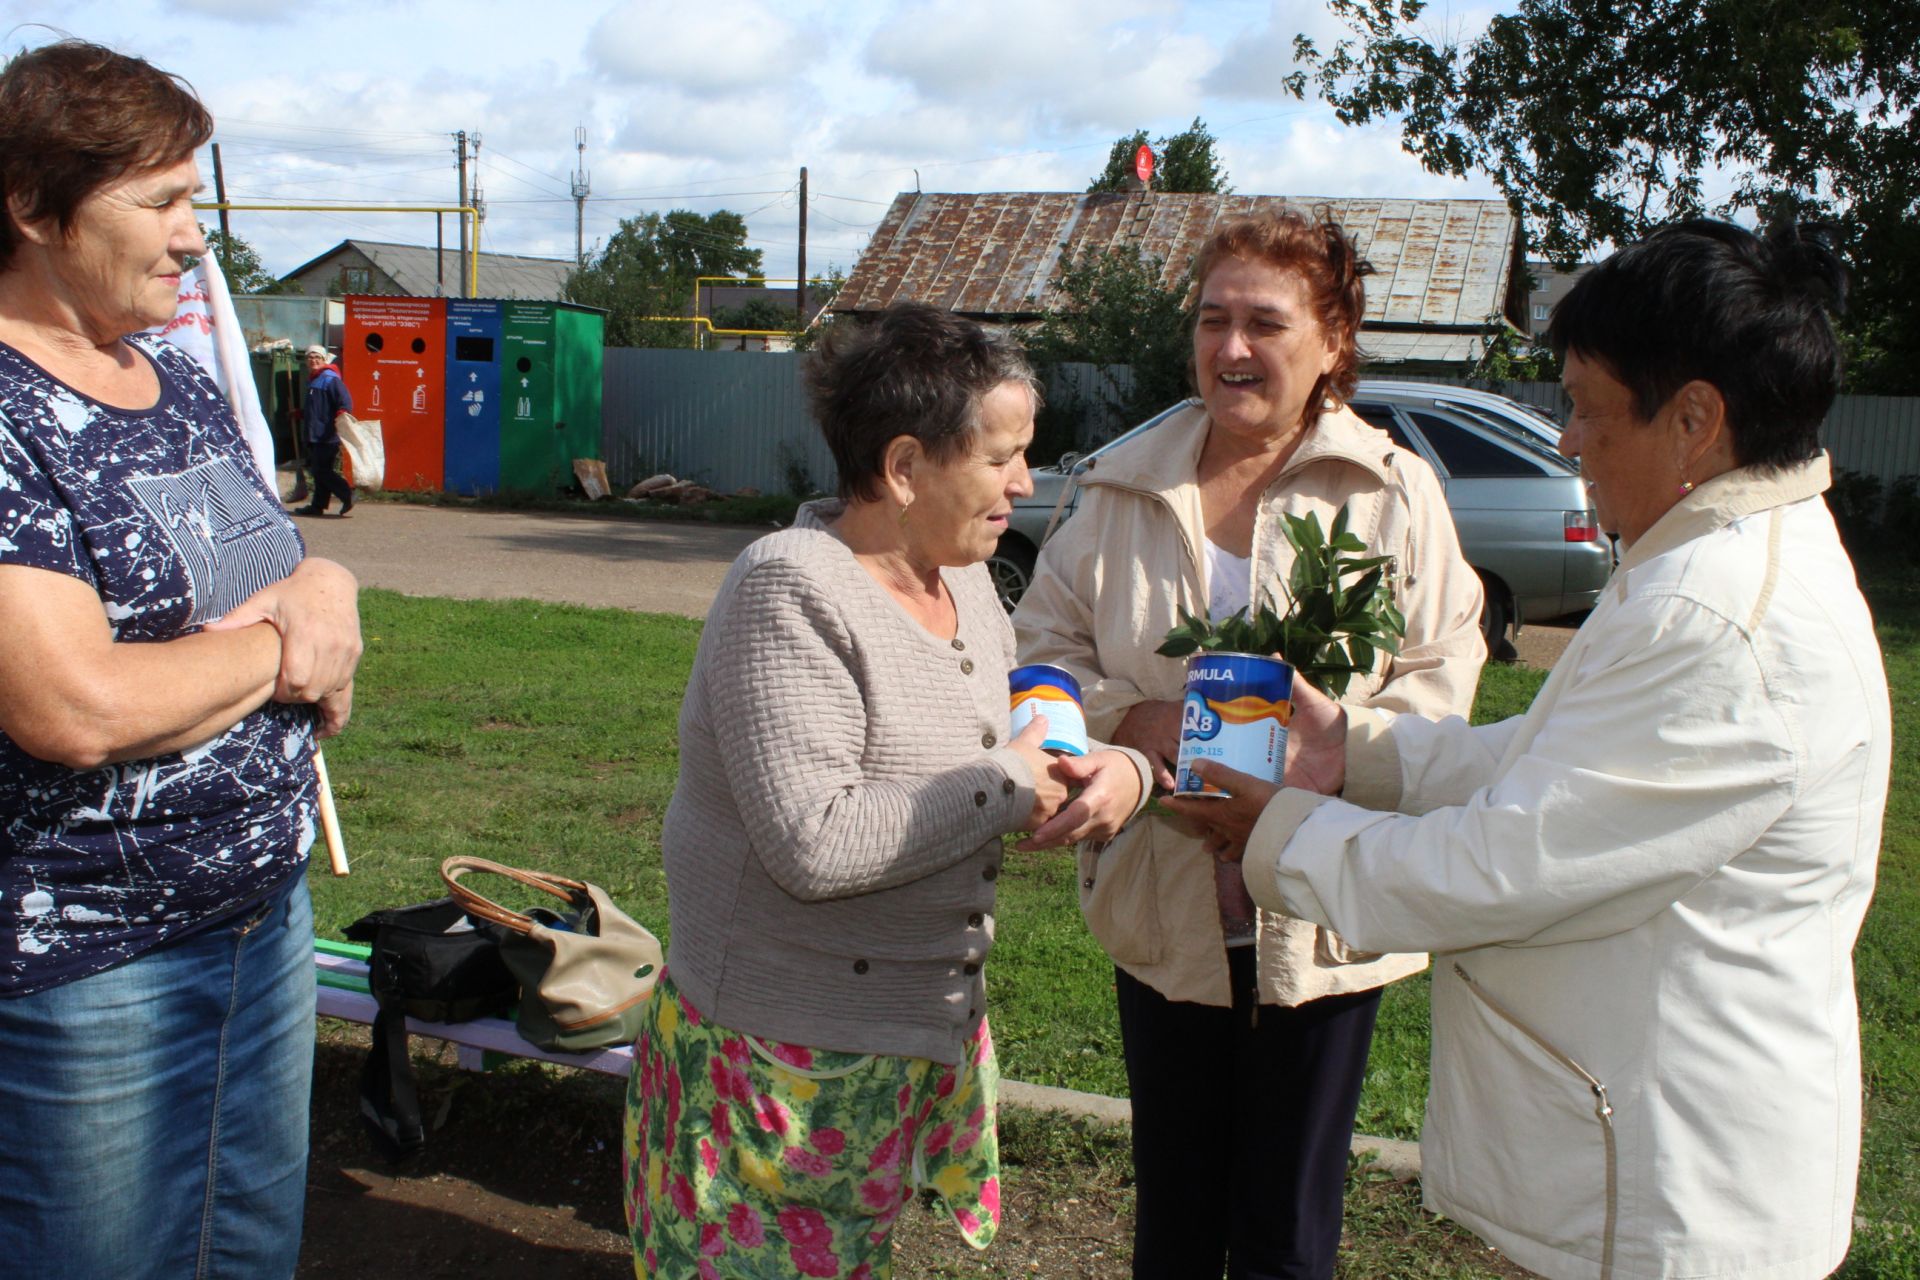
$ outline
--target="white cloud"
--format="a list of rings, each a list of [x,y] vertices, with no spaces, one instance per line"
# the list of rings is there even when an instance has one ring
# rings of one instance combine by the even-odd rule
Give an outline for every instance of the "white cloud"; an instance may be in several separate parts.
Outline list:
[[[802,161],[793,158],[791,124],[795,113],[793,99],[781,92],[736,93],[720,101],[695,98],[678,92],[652,92],[637,102],[613,142],[614,148],[682,161],[712,160],[731,165]]]
[[[255,0],[167,0],[164,8],[182,15],[201,15],[239,24],[252,25],[284,25],[292,21],[295,11],[292,6]]]
[[[587,41],[587,54],[593,64],[618,81],[641,85],[661,85],[712,97],[786,83],[803,70],[814,54],[814,42],[758,0],[734,0],[726,4],[688,4],[680,0],[624,0],[599,19]]]
[[[1340,197],[1369,196],[1401,198],[1497,198],[1497,192],[1486,178],[1463,180],[1425,172],[1401,148],[1398,126],[1379,125],[1353,129],[1318,117],[1292,119],[1279,136],[1269,139],[1223,139],[1221,151],[1236,190],[1251,193]]]
[[[924,104],[907,109],[882,111],[839,120],[828,138],[833,147],[873,158],[954,159],[1024,148],[1029,136],[1028,119],[1012,112],[986,116],[957,105]]]
[[[867,69],[900,80],[922,99],[1023,116],[1069,128],[1108,127],[1185,113],[1198,101],[1199,80],[1217,59],[1208,40],[1178,31],[1179,6],[1154,0],[1036,4],[1029,0],[924,0],[899,12],[875,32],[867,48]]]

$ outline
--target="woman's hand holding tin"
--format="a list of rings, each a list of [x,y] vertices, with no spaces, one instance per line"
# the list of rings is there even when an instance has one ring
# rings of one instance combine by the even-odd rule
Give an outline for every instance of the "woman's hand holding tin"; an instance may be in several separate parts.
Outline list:
[[[1282,789],[1277,785],[1214,761],[1198,760],[1189,766],[1203,782],[1227,789],[1228,795],[1175,795],[1161,798],[1159,803],[1169,811],[1206,832],[1206,849],[1219,861],[1238,862],[1242,858],[1248,838],[1270,799]]]
[[[1026,852],[1078,844],[1082,840],[1104,841],[1112,838],[1140,807],[1140,774],[1132,760],[1119,751],[1101,750],[1082,757],[1063,755],[1051,761],[1051,773],[1069,788],[1077,788],[1079,793],[1015,847]]]
[[[1055,756],[1042,749],[1050,728],[1044,714],[1039,714],[1027,723],[1008,745],[1026,761],[1033,779],[1035,802],[1024,824],[1024,829],[1030,831],[1041,829],[1057,813],[1068,798],[1068,784],[1055,773]]]

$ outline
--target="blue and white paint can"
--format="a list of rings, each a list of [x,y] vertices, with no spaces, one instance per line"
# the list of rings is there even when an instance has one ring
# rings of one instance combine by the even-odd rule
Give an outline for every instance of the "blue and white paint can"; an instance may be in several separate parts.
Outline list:
[[[1010,674],[1010,736],[1017,736],[1037,713],[1044,715],[1048,723],[1047,737],[1041,747],[1045,750],[1080,756],[1087,754],[1088,741],[1079,683],[1071,673],[1062,668],[1048,664],[1030,664],[1015,668]]]
[[[1203,651],[1190,656],[1183,705],[1174,793],[1197,796],[1228,796],[1226,789],[1205,783],[1191,772],[1191,765],[1198,760],[1212,761],[1279,785],[1284,773],[1287,728],[1292,712],[1293,668],[1279,659],[1262,655]]]

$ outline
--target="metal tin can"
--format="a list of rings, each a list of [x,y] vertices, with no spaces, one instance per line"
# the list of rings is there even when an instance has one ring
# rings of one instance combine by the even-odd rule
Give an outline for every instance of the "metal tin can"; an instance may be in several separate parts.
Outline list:
[[[1079,683],[1069,671],[1049,664],[1030,664],[1015,668],[1010,674],[1010,736],[1017,736],[1036,714],[1043,714],[1049,723],[1043,749],[1078,756],[1085,755],[1089,749]]]
[[[1291,692],[1294,670],[1282,660],[1264,655],[1203,651],[1189,657],[1174,793],[1198,796],[1229,796],[1224,788],[1204,783],[1190,771],[1194,760],[1213,761],[1279,785],[1284,773],[1287,727],[1292,714]]]

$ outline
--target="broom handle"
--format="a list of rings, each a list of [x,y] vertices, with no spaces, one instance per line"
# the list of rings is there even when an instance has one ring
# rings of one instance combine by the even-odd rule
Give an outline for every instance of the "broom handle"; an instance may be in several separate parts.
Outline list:
[[[349,874],[348,862],[340,832],[338,819],[323,754],[317,747],[313,759],[316,777],[320,822],[334,875],[343,877]]]

